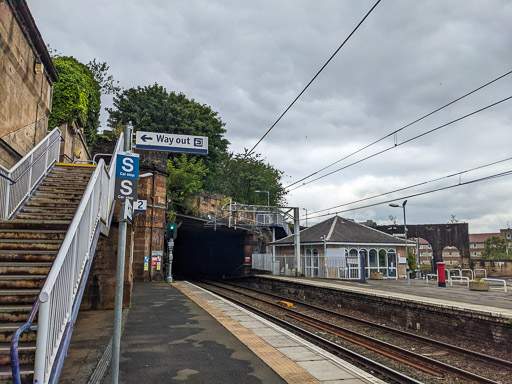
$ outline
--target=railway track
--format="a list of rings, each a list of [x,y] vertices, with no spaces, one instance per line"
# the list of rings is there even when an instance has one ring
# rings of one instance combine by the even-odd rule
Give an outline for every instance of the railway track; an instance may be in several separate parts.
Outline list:
[[[291,329],[295,333],[307,332],[306,338],[310,339],[315,338],[314,342],[335,353],[367,367],[396,382],[419,382],[407,376],[397,377],[400,373],[393,369],[389,372],[382,364],[375,365],[369,362],[367,358],[361,359],[361,355],[356,353],[357,357],[351,356],[351,352],[337,344],[338,339],[343,341],[409,366],[437,379],[450,378],[465,382],[486,383],[496,383],[500,382],[428,357],[346,328],[328,321],[318,319],[318,313],[326,314],[378,328],[402,337],[406,337],[425,344],[429,343],[436,348],[444,348],[452,352],[456,352],[470,359],[477,359],[500,369],[506,369],[512,376],[512,362],[500,359],[477,352],[459,348],[453,345],[449,345],[417,335],[352,317],[305,303],[293,300],[294,302],[315,312],[311,315],[285,308],[271,300],[291,300],[276,295],[237,285],[200,281],[199,285],[243,306],[254,312],[255,307],[233,297],[233,295],[244,295],[247,300],[254,300],[284,314],[284,319],[269,315],[260,309],[256,311],[265,317],[272,317],[271,321],[277,322],[282,326]],[[330,335],[336,342],[329,341],[315,334],[320,332]],[[268,296],[266,298],[256,297],[255,294]]]
[[[233,283],[222,283],[230,286],[253,292],[257,294],[263,294],[267,296],[272,297],[278,300],[287,300],[315,311],[319,311],[339,318],[344,319],[360,324],[401,337],[405,337],[416,343],[425,343],[437,348],[454,352],[467,357],[471,357],[479,360],[486,364],[494,366],[497,368],[508,370],[512,376],[512,361],[501,359],[497,357],[485,354],[465,348],[462,348],[445,342],[441,342],[430,338],[391,327],[351,316],[298,300],[289,298]]]

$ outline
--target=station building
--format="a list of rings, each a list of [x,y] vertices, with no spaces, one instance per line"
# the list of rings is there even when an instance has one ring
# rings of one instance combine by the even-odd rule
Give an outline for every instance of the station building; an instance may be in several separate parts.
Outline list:
[[[375,229],[338,216],[337,216],[302,230],[300,234],[300,245],[301,263],[303,274],[307,277],[342,278],[356,278],[354,272],[360,268],[359,262],[363,259],[365,275],[369,278],[379,272],[383,278],[398,278],[406,276],[406,257],[404,240],[387,234]],[[290,235],[271,244],[275,247],[275,262],[280,274],[292,274],[295,267],[294,254],[294,236]],[[409,240],[408,244],[411,248],[417,245]]]

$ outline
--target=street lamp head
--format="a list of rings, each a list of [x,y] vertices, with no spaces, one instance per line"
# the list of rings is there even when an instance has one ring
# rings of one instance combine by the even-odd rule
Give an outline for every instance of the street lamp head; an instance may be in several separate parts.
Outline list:
[[[139,175],[139,178],[146,178],[154,175],[153,174],[152,172],[151,172],[147,172],[149,173],[145,173],[141,175]]]
[[[401,207],[397,204],[389,204],[390,207],[396,207],[394,208],[399,207]]]

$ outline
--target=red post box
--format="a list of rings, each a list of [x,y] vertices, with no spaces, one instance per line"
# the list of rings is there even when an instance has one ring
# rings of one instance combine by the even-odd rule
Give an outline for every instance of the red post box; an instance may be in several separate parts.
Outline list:
[[[438,287],[446,287],[445,270],[445,263],[443,262],[437,262],[437,267],[438,283]]]

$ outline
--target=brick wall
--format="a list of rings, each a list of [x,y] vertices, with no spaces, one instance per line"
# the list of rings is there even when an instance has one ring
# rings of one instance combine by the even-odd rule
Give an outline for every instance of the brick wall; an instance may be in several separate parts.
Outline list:
[[[164,280],[164,261],[163,257],[159,270],[151,264],[152,251],[164,251],[166,215],[166,187],[167,177],[153,170],[154,176],[147,177],[139,180],[138,198],[142,200],[147,200],[147,211],[144,213],[137,213],[135,219],[135,231],[134,260],[133,258],[134,279],[137,281],[160,280]],[[146,256],[149,258],[149,264],[147,272],[144,269],[144,260]],[[146,172],[141,170],[140,174]]]
[[[42,74],[35,74],[34,67],[37,53],[31,46],[30,42],[24,34],[14,15],[10,6],[5,2],[0,2],[0,141],[0,164],[7,168],[11,168],[45,136],[47,131],[47,118],[50,113],[52,89],[52,80],[46,71]],[[36,113],[38,122],[36,126]]]
[[[373,295],[326,288],[321,288],[299,283],[282,281],[268,278],[252,277],[240,280],[240,282],[254,288],[263,289],[267,291],[282,294],[292,300],[300,300],[343,311],[358,312],[373,321],[386,324],[393,327],[416,332],[429,336],[445,338],[451,340],[455,337],[459,340],[479,343],[483,349],[487,347],[501,347],[512,353],[512,323],[510,319],[505,317],[493,317],[483,312],[464,310],[446,307],[441,307],[393,298],[384,298]]]

